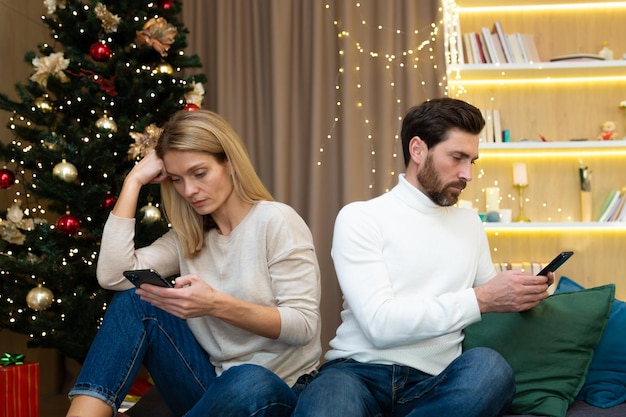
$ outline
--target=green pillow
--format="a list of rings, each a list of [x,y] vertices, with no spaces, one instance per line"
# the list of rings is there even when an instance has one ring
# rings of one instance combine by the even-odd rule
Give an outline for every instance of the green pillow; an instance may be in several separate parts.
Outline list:
[[[612,309],[615,287],[611,284],[575,292],[552,295],[531,310],[519,313],[493,313],[483,314],[482,321],[466,327],[463,350],[481,346],[492,348],[501,354],[514,370],[516,383],[516,393],[509,413],[563,417],[584,383],[595,347],[602,335]]]

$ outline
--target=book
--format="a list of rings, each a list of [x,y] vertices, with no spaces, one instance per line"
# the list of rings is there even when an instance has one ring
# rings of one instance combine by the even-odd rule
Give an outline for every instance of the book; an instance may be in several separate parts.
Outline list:
[[[480,39],[480,37],[476,32],[472,32],[471,40],[476,63],[487,63],[487,59],[485,56]]]
[[[486,122],[485,125],[481,131],[479,135],[479,143],[485,143],[487,142],[486,135]],[[480,110],[482,116],[485,121],[485,123],[487,119],[485,110],[480,109],[482,110]]]
[[[493,112],[490,108],[484,111],[486,115],[485,120],[486,125],[485,127],[486,133],[486,137],[485,141],[488,143],[492,143],[494,142],[493,121]]]
[[[522,62],[525,63],[529,63],[530,61],[529,56],[528,58],[528,53],[526,50],[526,46],[524,40],[523,34],[521,33],[515,33],[514,35],[515,41],[519,47],[522,57]]]
[[[490,33],[494,45],[496,54],[500,63],[505,63],[507,62],[502,45],[498,36],[496,33]]]
[[[510,46],[508,45],[508,41],[504,31],[500,22],[501,21],[495,21],[491,32],[497,34],[503,49],[507,64],[508,63],[514,63],[513,59]]]
[[[477,39],[477,43],[480,47],[480,48],[483,53],[485,61],[485,63],[493,63],[490,51],[482,33],[477,33],[476,35]]]
[[[609,193],[603,204],[601,211],[600,209],[600,214],[597,219],[598,222],[603,222],[607,221],[607,220],[618,201],[620,195],[620,191],[616,189],[612,189]]]
[[[541,59],[539,55],[533,35],[527,33],[523,33],[522,36],[526,51],[528,56],[529,62],[534,63],[541,62]]]
[[[515,34],[506,34],[506,36],[509,42],[509,46],[511,50],[512,54],[513,63],[524,63],[523,53],[522,52],[516,36]]]
[[[472,37],[471,33],[465,33],[463,36],[463,42],[465,61],[466,64],[475,64],[476,62],[473,52],[472,43],[470,38]]]
[[[496,47],[493,40],[491,33],[487,27],[482,27],[481,32],[481,39],[483,39],[489,53],[491,63],[498,64],[496,63],[501,63],[499,56],[496,50]]]
[[[578,54],[570,54],[557,56],[550,59],[550,61],[587,61],[600,60],[604,60],[604,58],[596,54],[582,53]]]
[[[502,133],[501,114],[499,109],[494,109],[493,112],[493,128],[494,142],[497,143],[501,143],[503,142]]]
[[[618,221],[626,201],[626,187],[625,187],[621,189],[618,203],[617,203],[615,208],[610,215],[607,221]]]

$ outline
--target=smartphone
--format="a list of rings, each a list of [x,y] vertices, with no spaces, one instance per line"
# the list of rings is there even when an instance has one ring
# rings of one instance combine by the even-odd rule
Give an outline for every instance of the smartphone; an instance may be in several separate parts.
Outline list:
[[[139,288],[141,284],[146,283],[158,286],[164,287],[168,287],[173,288],[172,284],[158,274],[155,270],[151,269],[144,269],[140,270],[136,270],[124,271],[123,274],[132,284]]]
[[[558,255],[536,275],[547,275],[548,272],[553,272],[560,266],[570,258],[574,253],[573,251],[563,251]]]

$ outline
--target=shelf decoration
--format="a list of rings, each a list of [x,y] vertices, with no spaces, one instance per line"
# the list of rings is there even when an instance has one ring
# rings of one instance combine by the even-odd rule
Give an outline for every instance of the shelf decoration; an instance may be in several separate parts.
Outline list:
[[[591,182],[591,172],[588,167],[583,165],[582,161],[580,161],[579,164],[580,193],[581,215],[581,222],[590,222],[592,219],[592,205]]]
[[[528,186],[527,171],[525,163],[513,163],[513,185],[518,189],[519,201],[519,213],[516,219],[517,222],[530,222],[530,219],[525,216],[524,211],[524,189]]]

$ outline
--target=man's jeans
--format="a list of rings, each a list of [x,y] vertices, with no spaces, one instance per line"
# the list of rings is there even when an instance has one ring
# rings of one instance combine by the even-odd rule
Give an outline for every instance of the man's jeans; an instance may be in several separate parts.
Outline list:
[[[351,417],[425,417],[490,417],[503,415],[511,403],[515,390],[514,373],[502,357],[494,351],[484,348],[475,348],[464,353],[454,361],[440,375],[432,376],[407,366],[360,363],[349,359],[331,361],[324,365],[316,377],[300,395],[293,417],[328,417],[332,416]]]
[[[289,417],[296,404],[296,395],[288,385],[271,371],[256,365],[242,365],[231,368],[217,377],[208,355],[200,346],[184,321],[139,299],[133,289],[116,293],[105,315],[103,323],[92,344],[70,396],[83,394],[99,398],[117,410],[133,382],[141,365],[145,366],[170,409],[177,415],[192,417],[218,416],[223,417]]]

